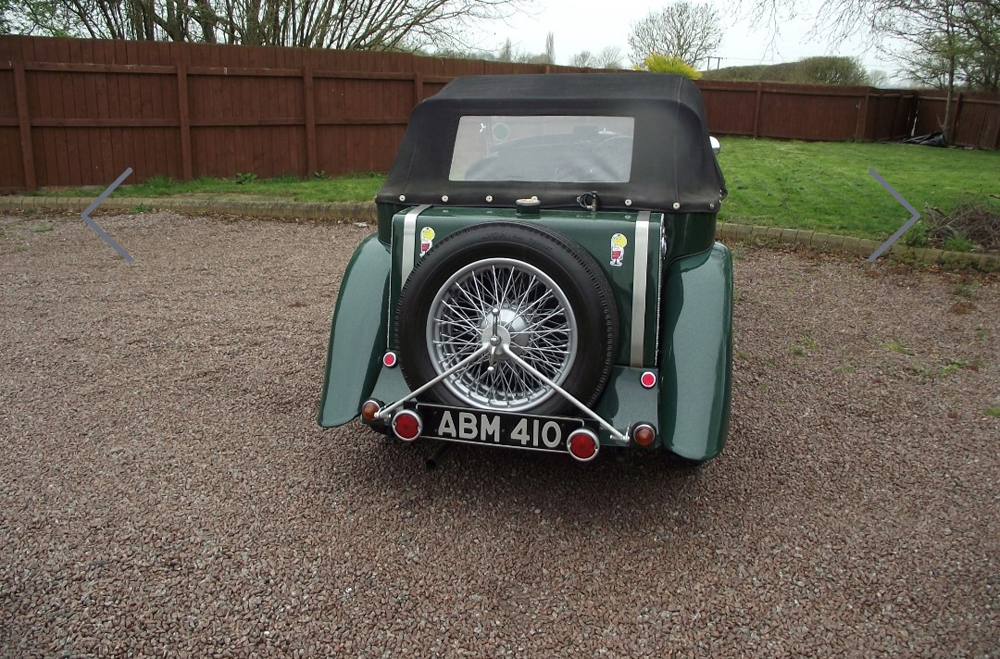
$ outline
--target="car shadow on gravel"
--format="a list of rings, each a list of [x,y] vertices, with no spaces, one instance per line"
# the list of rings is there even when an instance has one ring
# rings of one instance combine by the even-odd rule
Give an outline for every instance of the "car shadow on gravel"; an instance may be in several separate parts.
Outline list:
[[[359,486],[367,485],[391,497],[405,497],[416,488],[427,505],[465,497],[471,493],[488,490],[490,496],[472,499],[494,508],[500,505],[506,514],[516,516],[533,513],[541,507],[568,512],[574,510],[573,502],[586,501],[585,514],[595,524],[603,520],[612,524],[626,523],[631,512],[638,518],[648,513],[650,505],[669,511],[688,509],[690,504],[707,493],[713,482],[712,472],[724,468],[724,456],[698,466],[685,463],[664,452],[642,452],[605,448],[595,461],[583,465],[567,456],[455,444],[443,457],[435,470],[427,470],[426,462],[440,444],[429,439],[408,445],[358,427],[352,434],[360,441],[371,441],[370,449],[359,454],[368,464],[358,467],[358,473],[367,476],[358,480]]]

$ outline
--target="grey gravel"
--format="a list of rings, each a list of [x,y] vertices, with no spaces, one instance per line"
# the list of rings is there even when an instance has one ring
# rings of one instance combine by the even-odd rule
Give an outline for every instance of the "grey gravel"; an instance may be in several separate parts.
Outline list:
[[[736,360],[731,441],[720,458],[696,470],[657,456],[603,456],[592,465],[498,450],[457,448],[434,473],[423,467],[432,445],[398,446],[355,425],[331,431],[314,426],[330,317],[343,268],[368,227],[231,220],[156,213],[98,219],[136,261],[129,266],[74,216],[0,216],[0,418],[5,456],[0,465],[0,655],[7,657],[114,656],[570,656],[997,656],[1000,646],[999,421],[985,412],[1000,405],[1000,285],[994,280],[880,265],[866,269],[860,260],[737,246]]]

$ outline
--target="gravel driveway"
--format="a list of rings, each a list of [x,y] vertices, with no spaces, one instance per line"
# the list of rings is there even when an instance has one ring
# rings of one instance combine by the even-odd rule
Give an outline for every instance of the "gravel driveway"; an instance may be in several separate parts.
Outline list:
[[[0,463],[0,656],[387,656],[724,656],[998,656],[1000,640],[1000,421],[985,410],[1000,406],[1000,284],[883,265],[867,272],[855,259],[736,247],[736,347],[733,428],[724,454],[696,471],[658,457],[602,458],[588,466],[563,458],[461,447],[434,473],[423,470],[431,445],[399,446],[356,426],[324,431],[314,425],[330,317],[343,268],[367,228],[156,215],[100,217],[101,223],[136,259],[128,266],[75,216],[0,216],[0,420],[5,458]]]

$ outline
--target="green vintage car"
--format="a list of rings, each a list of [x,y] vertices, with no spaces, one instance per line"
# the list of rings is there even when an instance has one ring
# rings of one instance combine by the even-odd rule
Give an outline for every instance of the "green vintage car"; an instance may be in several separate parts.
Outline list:
[[[729,250],[715,240],[716,216],[727,190],[708,134],[700,91],[686,78],[663,74],[623,73],[460,77],[415,108],[390,174],[376,197],[379,229],[358,247],[344,276],[333,317],[319,425],[334,428],[354,419],[405,442],[426,439],[566,454],[587,462],[609,447],[669,452],[698,463],[716,456],[725,444],[730,413],[732,262]]]

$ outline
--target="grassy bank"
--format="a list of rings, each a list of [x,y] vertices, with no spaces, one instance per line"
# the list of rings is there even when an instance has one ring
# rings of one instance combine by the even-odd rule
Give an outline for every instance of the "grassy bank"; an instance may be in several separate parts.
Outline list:
[[[723,221],[807,229],[876,239],[892,234],[910,215],[867,171],[872,167],[920,212],[926,204],[947,210],[968,197],[1000,193],[1000,152],[946,149],[896,144],[789,142],[731,137],[724,138],[720,161],[727,179],[730,194],[719,216]]]
[[[228,199],[247,196],[273,198],[290,198],[296,201],[315,202],[370,201],[383,182],[385,176],[375,173],[362,173],[333,178],[317,178],[301,179],[293,177],[258,179],[242,175],[232,179],[197,179],[190,181],[175,181],[161,177],[154,177],[140,184],[122,185],[113,192],[112,197],[152,197],[219,198]],[[47,188],[39,190],[36,194],[41,195],[84,197],[97,197],[105,188],[93,186],[70,188]]]
[[[1000,195],[1000,152],[971,151],[890,144],[803,142],[724,137],[720,160],[730,191],[719,218],[731,222],[806,229],[876,239],[887,237],[908,218],[908,213],[867,171],[873,167],[922,213],[926,203],[947,210],[963,199],[991,193]],[[290,198],[299,201],[369,201],[383,182],[380,174],[362,174],[330,179],[307,179],[285,178],[257,180],[243,174],[237,179],[203,179],[179,183],[160,178],[136,185],[122,185],[114,194],[119,197],[147,197],[174,196],[217,198],[252,196]],[[103,190],[97,187],[45,190],[39,193],[94,198]]]

